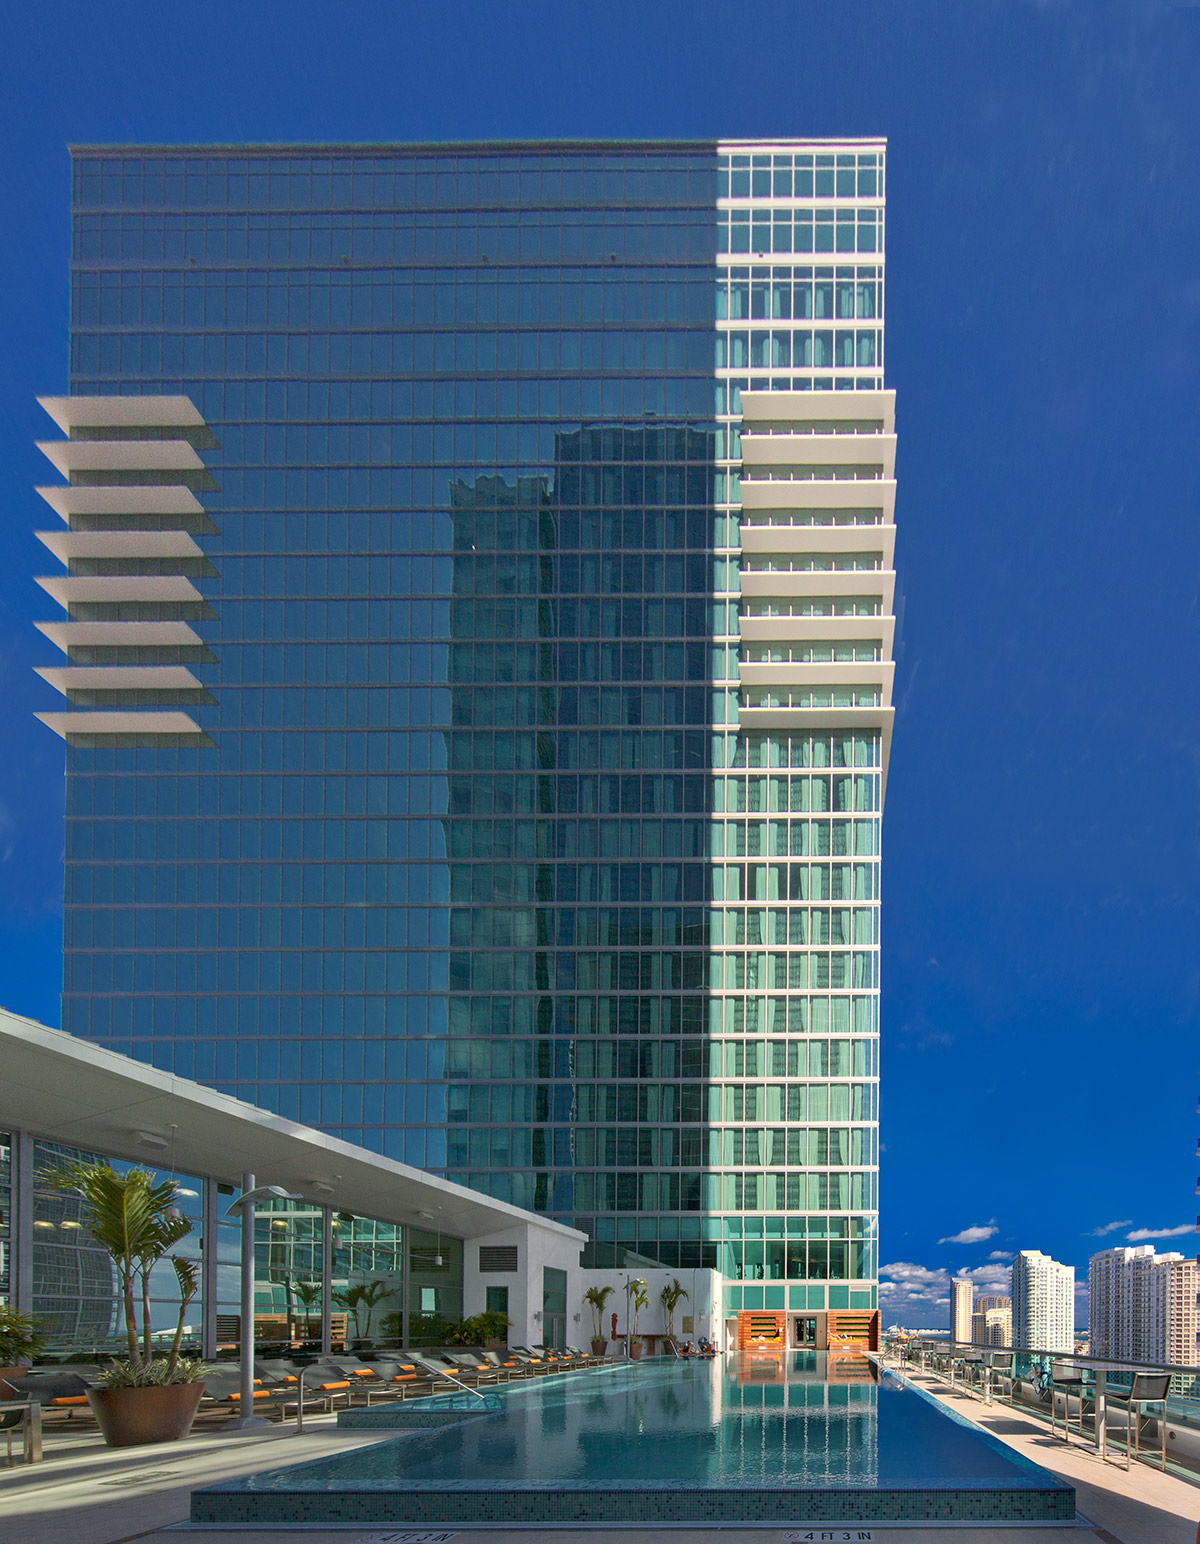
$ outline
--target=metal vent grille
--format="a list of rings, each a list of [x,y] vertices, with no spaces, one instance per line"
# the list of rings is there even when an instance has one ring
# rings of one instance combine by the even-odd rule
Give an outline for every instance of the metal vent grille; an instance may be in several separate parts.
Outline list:
[[[518,1249],[516,1245],[506,1246],[479,1246],[479,1273],[512,1273],[518,1271]]]

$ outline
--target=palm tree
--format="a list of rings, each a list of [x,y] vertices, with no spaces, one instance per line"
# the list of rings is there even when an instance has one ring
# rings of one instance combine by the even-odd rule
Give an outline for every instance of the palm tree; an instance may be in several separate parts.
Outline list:
[[[602,1332],[602,1315],[605,1305],[615,1289],[609,1285],[603,1286],[593,1285],[584,1292],[584,1301],[590,1305],[593,1315],[594,1327],[593,1340],[600,1340],[605,1338]]]
[[[639,1339],[638,1330],[638,1317],[641,1309],[647,1306],[649,1299],[649,1287],[647,1282],[639,1277],[627,1281],[624,1288],[629,1306],[629,1318],[628,1333],[630,1344]]]
[[[374,1307],[393,1294],[393,1290],[385,1280],[379,1278],[343,1288],[335,1295],[339,1305],[350,1310],[354,1318],[356,1338],[369,1340]],[[366,1310],[365,1328],[360,1320],[360,1312]]]
[[[679,1280],[675,1278],[670,1285],[664,1285],[660,1293],[660,1300],[663,1305],[665,1313],[667,1337],[674,1340],[674,1312],[680,1301],[688,1299],[689,1294],[682,1286]]]
[[[307,1339],[311,1331],[311,1310],[319,1305],[321,1297],[321,1283],[310,1281],[293,1283],[292,1292],[298,1303],[304,1308],[304,1334],[303,1338]]]
[[[195,1261],[167,1255],[170,1250],[192,1231],[192,1223],[179,1213],[176,1202],[177,1181],[158,1182],[155,1173],[138,1168],[119,1175],[107,1162],[76,1161],[43,1176],[43,1182],[52,1188],[76,1192],[83,1199],[83,1224],[94,1240],[107,1252],[115,1270],[128,1356],[130,1381],[172,1382],[179,1363],[186,1311],[199,1286],[199,1271]],[[179,1314],[171,1349],[164,1365],[155,1369],[150,1304],[149,1279],[155,1264],[169,1256],[180,1290]],[[141,1305],[141,1325],[138,1321],[138,1297]]]

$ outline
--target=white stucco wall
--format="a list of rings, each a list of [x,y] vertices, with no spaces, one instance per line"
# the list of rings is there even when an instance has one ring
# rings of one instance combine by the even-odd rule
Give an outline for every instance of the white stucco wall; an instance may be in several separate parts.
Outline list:
[[[581,1311],[575,1343],[587,1347],[592,1335],[592,1309],[583,1300],[583,1292],[593,1284],[615,1288],[602,1315],[602,1334],[608,1340],[607,1355],[624,1355],[624,1338],[628,1328],[628,1300],[625,1290],[626,1281],[639,1278],[647,1282],[649,1302],[639,1315],[638,1328],[640,1335],[662,1335],[666,1332],[665,1313],[660,1297],[662,1288],[677,1279],[689,1294],[675,1308],[674,1323],[677,1338],[697,1340],[704,1335],[717,1344],[720,1319],[722,1278],[716,1270],[639,1267],[635,1269],[588,1269],[580,1272],[581,1280],[577,1301],[569,1303],[568,1328],[572,1328],[574,1314]],[[618,1335],[623,1338],[614,1343],[611,1338],[611,1320],[614,1310],[618,1317]],[[683,1329],[683,1319],[690,1314],[694,1327],[688,1336]]]
[[[562,1234],[531,1223],[464,1240],[463,1295],[464,1318],[485,1311],[487,1286],[508,1287],[509,1345],[533,1345],[542,1342],[541,1316],[543,1297],[543,1272],[546,1265],[567,1272],[567,1342],[578,1344],[578,1326],[573,1317],[579,1310],[583,1289],[579,1259],[584,1237]],[[511,1273],[479,1272],[479,1247],[513,1245],[517,1248],[517,1270]]]

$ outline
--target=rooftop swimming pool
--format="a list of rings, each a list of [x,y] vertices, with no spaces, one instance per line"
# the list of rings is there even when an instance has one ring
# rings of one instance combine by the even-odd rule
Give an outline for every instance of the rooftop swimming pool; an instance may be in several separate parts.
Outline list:
[[[866,1359],[806,1351],[699,1361],[633,1363],[502,1386],[458,1420],[343,1455],[269,1471],[193,1494],[193,1522],[221,1522],[590,1523],[621,1522],[1072,1521],[1075,1515],[1074,1490]],[[408,1425],[419,1400],[408,1406],[375,1406],[371,1426],[384,1424],[391,1409]]]

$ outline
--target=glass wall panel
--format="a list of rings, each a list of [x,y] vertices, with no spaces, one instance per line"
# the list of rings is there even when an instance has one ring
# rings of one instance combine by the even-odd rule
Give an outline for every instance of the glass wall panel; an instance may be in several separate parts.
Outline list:
[[[332,1216],[333,1254],[331,1269],[332,1300],[335,1310],[346,1315],[347,1349],[367,1350],[384,1343],[398,1344],[400,1336],[397,1321],[402,1305],[403,1281],[403,1237],[400,1225],[338,1211]]]
[[[461,1240],[434,1232],[412,1229],[408,1231],[408,1298],[409,1320],[407,1345],[444,1344],[448,1328],[461,1320],[463,1315],[463,1244]]]
[[[308,1203],[276,1199],[255,1207],[255,1344],[284,1353],[301,1344],[320,1350],[323,1258],[323,1214],[321,1208]],[[338,1308],[331,1325],[335,1338],[344,1345],[347,1331],[346,1310]]]
[[[589,1232],[595,1262],[620,1265],[630,1251],[677,1268],[718,1263],[723,1217],[793,1224],[813,1213],[857,1222],[873,1216],[878,1014],[878,735],[762,734],[739,725],[741,708],[779,706],[776,687],[739,688],[741,616],[777,603],[740,595],[741,391],[875,390],[882,384],[884,292],[883,152],[875,145],[836,174],[789,145],[741,168],[715,145],[345,150],[346,175],[321,159],[262,149],[263,175],[245,176],[237,152],[183,147],[169,176],[157,159],[93,152],[75,162],[72,391],[188,394],[214,430],[201,614],[190,622],[207,651],[191,667],[212,699],[192,708],[212,748],[68,746],[65,1028]],[[461,1313],[461,1290],[411,1242],[407,1301],[394,1269],[332,1261],[339,1332],[370,1340],[392,1314]],[[260,1330],[309,1339],[313,1238],[261,1233]],[[800,1064],[810,1035],[846,1043],[853,1063],[836,1077]],[[807,615],[878,616],[865,591],[795,603]],[[877,695],[859,687],[791,695],[792,709],[863,707]],[[236,1335],[237,1293],[219,1228],[219,1330]]]
[[[90,1238],[86,1228],[84,1203],[77,1193],[49,1187],[45,1176],[72,1162],[108,1161],[118,1174],[142,1166],[38,1139],[34,1144],[33,1208],[32,1311],[46,1336],[48,1360],[75,1357],[86,1360],[97,1350],[122,1354],[125,1348],[123,1321],[117,1296],[115,1274],[108,1254]],[[179,1288],[169,1260],[162,1260],[150,1274],[151,1325],[155,1343],[168,1348],[178,1322]],[[201,1257],[202,1185],[197,1179],[175,1175],[177,1210],[193,1222],[193,1230],[171,1252],[199,1263]],[[183,1343],[187,1353],[199,1355],[201,1332],[201,1297],[192,1301],[185,1323]],[[172,1176],[159,1172],[155,1177],[161,1181]]]

